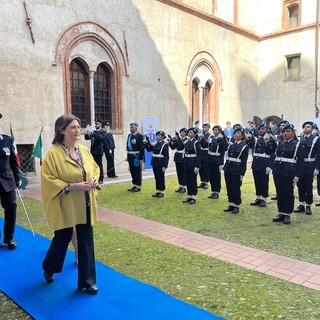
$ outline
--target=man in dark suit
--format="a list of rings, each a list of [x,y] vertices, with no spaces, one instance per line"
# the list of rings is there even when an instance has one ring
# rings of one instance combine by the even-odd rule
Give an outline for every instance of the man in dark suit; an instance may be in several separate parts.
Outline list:
[[[127,190],[133,192],[137,192],[141,191],[142,179],[142,161],[144,156],[144,152],[143,135],[138,132],[138,123],[132,122],[130,125],[130,132],[127,139],[127,143],[126,147],[127,153],[127,160],[129,164],[130,173],[132,178],[133,187]]]
[[[98,165],[100,169],[99,184],[103,184],[103,178],[104,178],[102,161],[103,151],[103,142],[106,136],[106,132],[102,129],[102,121],[98,119],[94,119],[95,123],[95,129],[97,130],[87,130],[87,134],[85,136],[85,140],[91,140],[91,146],[90,150],[93,157],[95,161]]]
[[[103,147],[107,163],[107,176],[110,178],[116,178],[117,176],[115,172],[114,156],[115,144],[113,136],[111,132],[110,131],[110,123],[106,122],[105,128],[106,132],[106,136],[104,140],[103,141]]]
[[[6,135],[0,135],[0,192],[1,204],[4,209],[4,236],[3,243],[6,244],[9,250],[12,250],[16,248],[16,243],[14,240],[14,233],[16,221],[16,193],[15,189],[19,186],[19,167],[15,153],[14,147],[13,143],[12,138]],[[2,247],[2,243],[0,242],[0,248]],[[0,234],[0,239],[1,241],[1,232]]]

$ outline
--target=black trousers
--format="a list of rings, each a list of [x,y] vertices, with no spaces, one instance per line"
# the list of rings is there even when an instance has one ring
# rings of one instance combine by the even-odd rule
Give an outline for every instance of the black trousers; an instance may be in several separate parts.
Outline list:
[[[153,167],[153,171],[156,183],[156,190],[160,191],[164,191],[165,189],[165,175],[163,171],[162,172],[162,167]]]
[[[293,177],[288,177],[277,175],[273,175],[277,194],[277,200],[278,212],[287,214],[291,214],[293,212],[294,206],[294,196]]]
[[[240,175],[231,174],[225,172],[224,176],[225,176],[226,187],[227,189],[227,194],[229,203],[233,203],[236,205],[240,205],[242,201],[241,196],[241,188],[242,182],[240,179]]]
[[[313,175],[302,175],[299,180],[297,184],[298,188],[299,201],[302,202],[306,202],[307,205],[311,205],[313,202]]]
[[[87,223],[76,225],[78,252],[78,288],[88,288],[96,284],[96,280],[95,259],[94,250],[93,229],[90,223],[90,209],[87,207]],[[42,264],[43,269],[51,273],[60,273],[62,270],[68,246],[72,238],[73,229],[72,227],[54,231],[54,236]]]
[[[107,163],[107,176],[109,177],[113,177],[117,174],[115,172],[114,155],[114,151],[112,151],[112,153],[105,152],[105,155]]]
[[[4,242],[8,242],[11,240],[13,240],[16,221],[16,207],[17,209],[16,200],[16,192],[15,190],[8,192],[5,191],[5,190],[0,183],[0,190],[1,206],[3,207],[4,211]],[[1,239],[1,231],[0,233],[0,241]]]
[[[186,184],[187,188],[187,192],[188,196],[196,196],[198,192],[197,183],[197,174],[194,173],[194,168],[185,168]]]
[[[255,169],[252,170],[253,174],[255,187],[256,192],[256,196],[261,196],[265,198],[266,198],[270,195],[268,194],[269,186],[269,175],[266,174],[265,170],[253,170]]]
[[[205,158],[203,159],[201,159],[201,164],[199,172],[201,182],[203,182],[207,183],[209,180],[208,170],[208,166],[207,159]]]
[[[102,158],[103,154],[99,155],[93,155],[93,157],[95,161],[99,167],[100,168],[100,172],[99,181],[103,181],[104,177],[103,171]]]
[[[220,164],[208,163],[208,171],[209,179],[211,187],[211,191],[219,193],[221,189],[221,173],[219,169]]]
[[[134,162],[129,162],[129,167],[133,185],[140,187],[141,187],[142,183],[142,169],[141,165],[139,166],[134,166]]]
[[[184,186],[186,186],[186,182],[185,171],[183,162],[175,162],[176,169],[179,185]]]

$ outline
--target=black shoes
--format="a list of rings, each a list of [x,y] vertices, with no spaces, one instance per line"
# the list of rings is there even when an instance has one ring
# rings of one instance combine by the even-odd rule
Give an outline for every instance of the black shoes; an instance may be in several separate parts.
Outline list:
[[[187,203],[191,201],[192,198],[187,198],[187,199],[182,201],[183,203]]]
[[[13,250],[16,249],[17,245],[15,241],[13,239],[8,241],[6,240],[4,240],[3,242],[5,245],[6,243],[9,250]]]
[[[311,206],[307,205],[306,208],[305,214],[308,215],[312,215]]]
[[[273,222],[283,222],[283,224],[289,224],[291,223],[290,218],[290,216],[289,215],[279,214],[278,213],[277,217],[273,218]]]
[[[222,211],[227,212],[232,212],[233,211],[235,207],[230,205]]]
[[[187,202],[192,205],[196,203],[196,200],[192,198],[192,199],[189,200],[191,201]]]
[[[291,216],[285,215],[283,220],[283,224],[287,224],[287,225],[291,223],[290,218],[290,217]]]
[[[267,205],[267,204],[265,200],[261,200],[259,206],[260,207],[266,207]]]
[[[98,293],[98,287],[97,289],[96,285],[93,285],[93,286],[87,288],[81,287],[78,286],[78,290],[80,291],[84,289],[85,289],[85,292],[90,295],[97,295]]]
[[[47,271],[44,271],[44,276],[45,280],[49,283],[52,283],[54,280],[54,274]]]
[[[140,192],[141,190],[141,188],[134,186],[132,188],[128,189],[128,191],[135,192]]]
[[[239,207],[234,207],[232,211],[233,214],[235,214],[239,213]]]
[[[260,205],[261,201],[260,199],[256,199],[256,200],[250,203],[250,205],[255,206],[256,206]]]
[[[117,178],[119,176],[115,175],[113,176],[108,176],[108,178]]]
[[[315,204],[315,206],[320,206],[320,201],[317,201]]]
[[[303,205],[299,205],[295,210],[294,208],[294,213],[304,213],[305,211],[305,206]]]
[[[176,190],[175,191],[175,192],[180,193],[185,193],[186,192],[186,188],[185,187],[181,187],[181,186]]]
[[[160,198],[164,197],[164,194],[160,192],[156,192],[156,193],[151,196],[153,197]]]
[[[208,196],[208,198],[213,199],[218,199],[219,198],[219,194],[215,192],[212,192],[211,195]]]
[[[198,188],[207,189],[208,189],[208,184],[203,182],[198,186]]]

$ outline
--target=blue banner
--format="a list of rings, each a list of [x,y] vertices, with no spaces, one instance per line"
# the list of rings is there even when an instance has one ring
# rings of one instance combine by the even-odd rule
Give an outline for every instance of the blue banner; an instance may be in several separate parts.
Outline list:
[[[143,121],[143,134],[145,139],[147,135],[149,138],[151,143],[155,143],[156,141],[156,133],[158,129],[158,122],[157,118],[144,118]],[[151,162],[152,157],[152,153],[145,150],[145,166],[146,170],[150,170],[152,169]]]

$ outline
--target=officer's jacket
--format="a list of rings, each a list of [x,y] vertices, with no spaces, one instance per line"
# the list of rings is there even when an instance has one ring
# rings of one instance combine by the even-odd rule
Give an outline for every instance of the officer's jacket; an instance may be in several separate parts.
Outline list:
[[[317,135],[312,134],[307,137],[308,136],[302,136],[300,139],[300,145],[301,143],[303,147],[304,165],[304,169],[303,174],[309,175],[313,175],[314,170],[315,168],[319,170],[320,168],[320,139]]]
[[[110,150],[114,151],[115,147],[115,144],[113,136],[111,132],[107,132],[104,140],[103,141],[103,148],[105,153],[109,153]]]
[[[255,138],[248,141],[248,145],[252,150],[252,159],[253,157],[252,165],[252,169],[255,170],[260,170],[265,171],[266,167],[272,168],[272,167],[274,160],[274,154],[277,147],[277,144],[275,140],[271,138],[266,142],[266,140],[262,137],[258,137],[260,138]]]
[[[196,168],[200,168],[201,160],[201,149],[200,142],[195,138],[191,139],[193,140],[188,139],[185,143],[184,163],[185,168],[189,169]]]
[[[205,161],[208,155],[208,139],[211,134],[208,132],[202,132],[202,133],[199,140],[200,141],[201,149],[201,160],[204,161]]]
[[[214,135],[210,135],[208,138],[208,148],[207,163],[215,164],[219,165],[223,165],[225,152],[227,149],[227,141],[225,138],[215,137]]]
[[[295,178],[293,177],[299,177],[303,174],[304,162],[303,149],[303,145],[299,143],[299,141],[294,138],[288,141],[284,139],[278,146],[275,153],[275,160],[273,166],[273,174],[283,176]]]
[[[159,143],[158,140],[155,144],[151,144],[149,141],[145,146],[145,147],[147,151],[152,151],[152,155],[151,164],[154,167],[159,167],[163,168],[163,167],[167,168],[169,160],[169,150],[168,143],[163,140],[162,139]]]
[[[249,147],[244,141],[240,141],[240,142],[229,145],[228,150],[228,156],[226,160],[225,164],[223,168],[225,172],[226,173],[244,176],[246,171],[249,148]]]
[[[91,140],[91,146],[90,150],[92,155],[103,155],[104,150],[103,149],[103,142],[106,136],[106,132],[104,130],[100,129],[96,130],[95,130],[90,134],[86,134],[85,136],[85,140]]]
[[[0,183],[6,192],[13,191],[19,184],[19,168],[13,144],[12,138],[6,135],[0,135]]]
[[[134,132],[136,133],[131,133],[128,135],[126,148],[127,152],[127,158],[128,162],[133,162],[137,155],[139,160],[143,160],[144,155],[144,151],[143,136],[140,132]]]
[[[174,155],[174,161],[179,163],[184,162],[183,153],[184,155],[184,143],[188,140],[187,136],[186,136],[181,139],[176,139],[172,140],[169,142],[169,146],[172,150],[176,150],[175,154]]]

